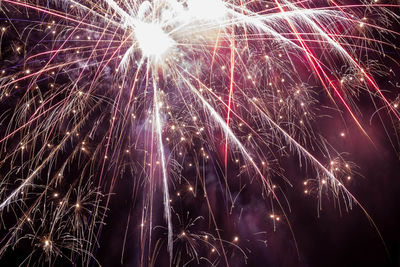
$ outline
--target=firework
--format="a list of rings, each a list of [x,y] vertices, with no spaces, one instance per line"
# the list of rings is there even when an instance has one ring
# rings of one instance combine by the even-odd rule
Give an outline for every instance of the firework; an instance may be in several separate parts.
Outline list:
[[[235,223],[236,205],[244,190],[252,190],[271,210],[263,215],[274,228],[282,222],[292,231],[285,212],[289,211],[281,186],[293,184],[285,175],[284,162],[293,157],[307,173],[303,179],[305,195],[315,197],[320,208],[323,195],[331,196],[339,206],[348,209],[355,203],[362,207],[345,186],[357,172],[355,165],[328,143],[326,134],[318,125],[323,115],[337,116],[358,129],[367,142],[373,142],[363,124],[357,102],[358,96],[369,95],[381,118],[390,118],[395,126],[400,117],[396,95],[382,91],[373,77],[387,72],[378,62],[385,48],[394,46],[379,36],[398,34],[389,28],[397,18],[394,4],[377,2],[293,1],[156,0],[152,1],[117,0],[81,1],[2,0],[0,4],[2,14],[0,98],[1,103],[0,207],[5,227],[2,232],[0,257],[13,247],[26,247],[28,252],[23,264],[59,264],[65,260],[81,266],[97,262],[96,256],[108,210],[122,178],[129,180],[131,208],[127,217],[121,262],[123,258],[128,232],[133,231],[138,244],[134,251],[136,264],[145,266],[155,264],[159,257],[175,265],[204,261],[211,265],[226,264],[233,260],[247,261],[248,253],[239,235],[223,231],[215,215],[218,209],[225,210],[227,219]],[[345,128],[333,134],[345,139],[347,132]]]

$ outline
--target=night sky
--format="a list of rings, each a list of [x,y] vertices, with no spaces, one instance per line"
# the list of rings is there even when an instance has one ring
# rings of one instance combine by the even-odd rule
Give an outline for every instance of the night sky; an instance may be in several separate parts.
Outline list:
[[[316,174],[306,161],[297,157],[295,152],[283,152],[278,161],[287,182],[282,179],[273,179],[287,215],[288,223],[265,191],[255,171],[245,172],[235,164],[235,157],[227,159],[229,168],[224,169],[224,131],[211,129],[205,142],[194,138],[187,151],[196,149],[205,144],[210,158],[199,166],[199,170],[181,168],[179,175],[185,179],[171,181],[170,190],[173,215],[174,251],[182,260],[171,264],[179,266],[209,266],[213,260],[216,266],[226,266],[223,256],[216,259],[208,246],[194,245],[200,256],[209,257],[210,262],[190,260],[186,241],[180,236],[181,228],[193,218],[199,218],[186,232],[216,235],[209,209],[213,210],[213,217],[220,230],[221,238],[234,244],[225,246],[229,266],[298,266],[302,267],[339,266],[400,266],[400,142],[398,133],[400,122],[388,109],[381,109],[377,114],[369,93],[362,92],[354,98],[358,109],[357,116],[371,140],[366,137],[341,105],[335,110],[320,85],[313,87],[318,103],[318,116],[309,126],[346,159],[355,163],[354,173],[346,183],[347,188],[362,206],[355,204],[347,206],[341,194],[338,200],[328,191],[318,195],[305,193],[304,181]],[[140,266],[141,258],[154,256],[153,266],[170,266],[170,261],[166,245],[167,233],[165,222],[160,168],[150,172],[155,177],[154,191],[148,191],[145,168],[138,167],[141,159],[157,162],[156,156],[147,156],[146,145],[152,143],[142,121],[117,124],[119,140],[106,162],[102,165],[104,141],[113,122],[113,101],[119,96],[115,87],[108,68],[96,85],[96,97],[83,108],[82,117],[87,115],[89,119],[79,130],[79,136],[66,145],[52,163],[40,170],[36,178],[37,185],[26,190],[20,201],[15,201],[13,208],[1,210],[0,227],[0,266]],[[18,150],[26,133],[45,125],[47,114],[29,127],[9,136],[10,129],[19,128],[20,122],[12,116],[25,100],[26,88],[31,88],[30,80],[22,81],[17,89],[6,92],[8,80],[3,77],[19,76],[27,57],[58,46],[61,40],[47,42],[51,35],[45,29],[54,16],[0,2],[0,27],[7,27],[7,32],[1,38],[0,71],[8,70],[0,79],[0,172],[0,201],[19,186],[10,182],[20,181],[21,177],[11,180],[12,174],[26,176],[34,165],[16,168],[42,151],[38,147],[49,145],[39,161],[50,155],[57,142],[61,142],[66,131],[70,131],[74,117],[65,116],[57,126],[38,132],[38,139],[26,145],[29,151],[23,156],[8,156]],[[54,203],[36,213],[32,228],[45,224],[42,219],[57,210],[56,206],[63,201],[59,195],[68,196],[71,207],[65,211],[65,217],[77,218],[77,232],[85,238],[88,233],[98,233],[97,245],[87,246],[97,261],[70,251],[68,246],[62,248],[54,259],[48,260],[46,238],[43,234],[49,226],[41,226],[34,235],[17,242],[18,236],[9,239],[21,218],[28,218],[26,209],[32,205],[46,187],[48,192],[42,200]],[[382,45],[380,54],[371,52],[370,59],[381,65],[373,76],[379,87],[390,100],[398,99],[400,94],[400,54],[398,48]],[[55,96],[55,88],[72,88],[80,72],[61,67],[56,79],[47,73],[34,83],[40,87],[40,93],[32,92],[32,99],[54,95],[48,108],[69,98],[69,89]],[[142,228],[140,224],[150,192],[155,204],[153,208],[152,250],[141,243]],[[99,206],[108,208],[99,216],[105,224],[87,227],[94,216],[92,202],[98,196],[81,184],[82,177],[100,186],[102,194]],[[50,186],[44,177],[57,176],[58,170],[82,143],[86,145],[79,156],[74,156],[62,181]],[[371,31],[370,37],[395,45],[400,43],[400,37]],[[135,106],[139,119],[143,120],[151,101],[143,94],[138,97],[142,103]],[[297,76],[307,78],[311,84],[318,79],[310,75],[312,68],[305,63],[298,63]],[[89,71],[76,84],[85,93],[96,72]],[[234,207],[226,203],[225,175],[231,179],[229,186],[232,195],[237,197]],[[77,56],[68,51],[55,57],[55,64],[73,61]],[[204,174],[209,203],[205,202],[204,191],[195,181],[198,173]],[[116,105],[121,113],[130,105],[126,91]],[[33,63],[32,72],[41,69],[48,59],[48,54]],[[57,5],[37,0],[37,6],[63,9]],[[279,222],[270,219],[272,205],[281,217]],[[181,165],[195,161],[196,155],[188,153]],[[166,88],[172,88],[173,81],[167,78],[159,83]],[[400,24],[393,19],[393,23],[388,28],[400,32]],[[87,204],[75,202],[74,196],[87,197]],[[316,149],[312,152],[327,162],[328,158]],[[85,55],[96,45],[88,40]],[[16,51],[16,47],[22,47],[30,53],[24,55]],[[61,232],[75,232],[74,223]],[[218,81],[225,84],[230,80],[221,74]],[[51,145],[46,144],[49,131],[54,138]],[[229,49],[221,50],[222,58],[229,57]],[[178,94],[167,90],[171,99],[178,99]],[[172,155],[175,147],[166,145],[166,151]],[[394,13],[400,15],[399,7],[389,7]],[[359,55],[366,53],[368,44],[364,44]],[[57,30],[69,23],[62,19]],[[34,32],[27,40],[24,30]],[[118,28],[113,37],[125,34]],[[159,251],[155,252],[156,240],[160,240]],[[269,145],[261,144],[259,150],[269,149]],[[146,73],[131,67],[136,72],[144,77]],[[117,63],[111,60],[110,69],[117,67]],[[134,81],[135,76],[129,75],[127,83]],[[248,123],[257,128],[258,124],[250,119]],[[379,109],[384,105],[383,101],[376,101]],[[22,237],[26,228],[19,225]],[[85,35],[80,27],[76,34]],[[78,42],[66,45],[73,48]],[[146,260],[143,266],[152,266]],[[101,54],[94,59],[100,62]],[[127,146],[133,151],[124,151]],[[98,180],[100,171],[103,179]],[[200,120],[209,118],[203,115]],[[89,113],[89,107],[95,111]],[[182,110],[179,116],[185,116]]]

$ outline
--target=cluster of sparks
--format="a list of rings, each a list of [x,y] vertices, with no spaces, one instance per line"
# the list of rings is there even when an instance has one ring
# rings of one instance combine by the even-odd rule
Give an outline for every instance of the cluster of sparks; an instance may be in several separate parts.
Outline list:
[[[55,263],[62,258],[84,267],[96,261],[96,255],[109,206],[121,177],[131,180],[133,218],[128,219],[126,231],[130,231],[133,223],[138,242],[137,263],[145,266],[154,264],[160,251],[164,251],[173,265],[204,261],[211,265],[226,264],[239,255],[244,262],[249,255],[241,244],[240,236],[221,231],[215,216],[217,209],[226,210],[228,220],[232,218],[242,191],[252,190],[269,205],[270,212],[263,215],[275,225],[283,221],[291,229],[281,184],[291,185],[292,181],[286,177],[282,163],[289,158],[297,158],[301,169],[307,169],[307,178],[303,178],[304,194],[316,197],[320,208],[323,194],[329,195],[348,210],[357,201],[345,186],[355,174],[355,166],[331,146],[317,124],[323,114],[333,112],[356,127],[368,143],[373,142],[360,119],[357,97],[368,94],[380,115],[388,117],[395,127],[400,118],[398,97],[391,91],[387,97],[374,79],[374,75],[387,72],[378,62],[386,47],[394,47],[381,36],[398,34],[389,28],[396,18],[396,3],[381,3],[377,0],[357,2],[273,0],[269,1],[229,0],[0,0],[3,19],[0,26],[1,58],[0,75],[0,208],[4,223],[0,244],[0,256],[20,245],[31,249],[23,264]],[[187,204],[207,208],[193,215],[184,208]],[[348,132],[345,127],[336,134],[344,139]],[[161,228],[162,234],[154,233]]]

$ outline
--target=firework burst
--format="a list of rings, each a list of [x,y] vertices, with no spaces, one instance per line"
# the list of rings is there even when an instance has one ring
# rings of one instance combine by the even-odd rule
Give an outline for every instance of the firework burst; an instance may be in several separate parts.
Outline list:
[[[239,236],[223,232],[216,216],[217,209],[226,211],[226,218],[235,224],[236,205],[243,191],[253,190],[271,211],[263,215],[275,226],[282,221],[292,231],[286,213],[289,209],[281,185],[292,185],[283,168],[288,158],[296,158],[302,170],[307,170],[304,193],[317,198],[319,208],[324,195],[333,197],[338,206],[348,209],[355,203],[362,207],[345,186],[356,173],[356,166],[327,142],[328,137],[318,124],[324,115],[340,116],[348,124],[356,126],[368,142],[373,142],[363,124],[357,103],[360,96],[369,95],[383,123],[389,117],[395,126],[400,118],[397,95],[381,91],[373,77],[387,73],[378,61],[385,47],[394,47],[381,36],[398,34],[389,28],[397,18],[394,4],[377,2],[293,1],[156,0],[152,1],[119,0],[83,1],[1,0],[0,5],[3,18],[1,32],[0,123],[0,198],[0,207],[4,222],[0,255],[18,245],[30,252],[22,263],[36,265],[47,262],[50,266],[65,260],[81,266],[96,262],[96,255],[108,209],[121,177],[130,180],[133,218],[128,214],[125,238],[131,230],[137,238],[136,263],[145,266],[155,264],[159,254],[166,254],[173,265],[204,261],[211,265],[226,264],[237,257],[246,262],[248,254]],[[349,131],[345,129],[334,134],[344,138]]]

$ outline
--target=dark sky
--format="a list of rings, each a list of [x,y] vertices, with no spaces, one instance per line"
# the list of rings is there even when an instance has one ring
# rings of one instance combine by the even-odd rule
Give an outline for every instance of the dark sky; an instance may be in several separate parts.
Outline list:
[[[393,122],[386,115],[381,122],[376,115],[371,119],[374,109],[367,95],[360,98],[358,104],[362,114],[362,123],[373,140],[373,144],[352,124],[348,125],[347,133],[345,138],[338,137],[338,130],[344,126],[339,116],[321,119],[319,127],[324,134],[329,137],[328,141],[339,151],[350,153],[345,157],[356,163],[360,175],[355,175],[347,186],[376,225],[376,229],[360,206],[354,205],[348,211],[341,201],[340,207],[328,194],[322,201],[322,209],[318,210],[317,197],[305,196],[302,176],[306,176],[306,170],[299,168],[297,158],[293,157],[284,162],[286,175],[293,185],[281,184],[291,208],[287,213],[296,240],[295,242],[286,222],[278,223],[275,230],[268,217],[269,209],[259,194],[259,184],[255,182],[250,185],[241,193],[237,209],[229,216],[226,211],[217,181],[222,174],[209,165],[204,168],[208,171],[209,188],[217,222],[224,231],[222,235],[228,239],[237,234],[240,238],[240,246],[245,249],[248,258],[246,265],[244,258],[236,252],[228,252],[231,266],[298,266],[302,267],[339,266],[400,266],[400,179],[399,144],[393,129],[389,126],[386,133],[383,125],[389,125]],[[100,239],[100,248],[94,252],[103,267],[124,266],[137,266],[139,254],[138,233],[138,219],[141,215],[141,203],[132,201],[132,189],[134,185],[126,172],[116,184]],[[400,85],[400,66],[389,59],[380,58],[381,63],[393,71],[388,77],[376,78],[379,85],[392,100],[399,95]],[[25,247],[16,247],[14,251],[9,251],[0,260],[0,266],[16,266],[28,252]],[[193,214],[207,214],[207,207],[204,201],[186,199],[181,202],[182,217],[188,209]],[[168,258],[164,245],[155,266],[168,266]],[[398,51],[388,48],[386,54],[400,60]],[[14,102],[2,102],[0,107],[10,108]],[[129,224],[125,243],[123,242],[128,218],[133,223]],[[165,232],[159,229],[154,231],[156,236],[165,236]],[[400,43],[400,38],[388,37],[391,43]],[[53,266],[72,266],[62,261]],[[202,261],[199,265],[195,261],[187,266],[204,266]],[[162,209],[159,205],[154,213],[162,214]],[[4,40],[1,45],[10,44],[13,40]],[[154,221],[163,224],[162,215]],[[184,250],[184,245],[178,242],[175,246]],[[161,203],[161,193],[154,198]],[[207,217],[199,224],[209,224]],[[121,257],[123,246],[125,251],[121,265]],[[399,25],[392,25],[393,29],[399,29]],[[352,119],[344,115],[347,122]],[[223,266],[223,261],[219,261],[219,266]],[[298,255],[296,251],[296,241],[298,247]],[[231,169],[232,175],[237,170]],[[397,129],[400,124],[395,122]]]

